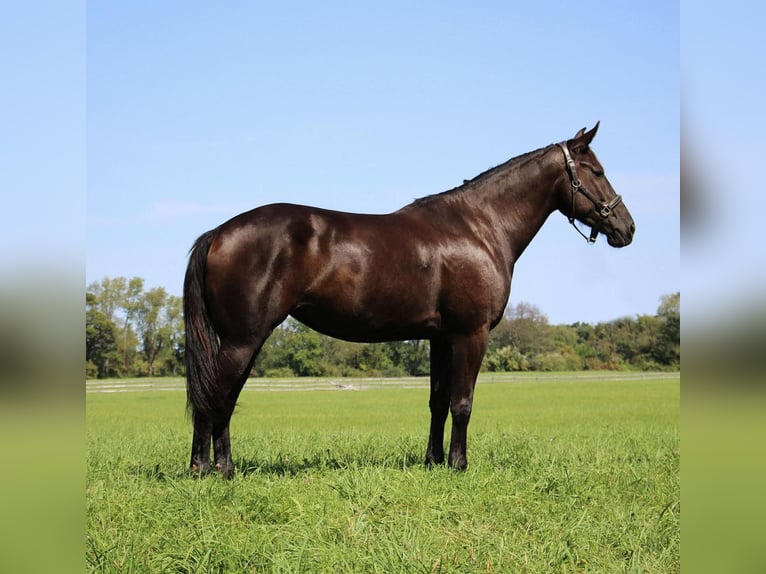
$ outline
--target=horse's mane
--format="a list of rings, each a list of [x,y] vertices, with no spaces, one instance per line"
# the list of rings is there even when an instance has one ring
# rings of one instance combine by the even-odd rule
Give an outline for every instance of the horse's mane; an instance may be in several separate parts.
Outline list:
[[[466,180],[460,185],[446,191],[422,197],[415,200],[412,205],[421,205],[450,196],[457,195],[481,184],[499,174],[504,173],[522,164],[546,151],[551,146],[549,145],[512,158],[498,165],[486,170],[473,178]]]

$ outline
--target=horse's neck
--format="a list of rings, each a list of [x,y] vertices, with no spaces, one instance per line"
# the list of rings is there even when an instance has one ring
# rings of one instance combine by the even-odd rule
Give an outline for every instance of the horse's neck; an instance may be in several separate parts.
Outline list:
[[[465,195],[466,200],[484,206],[484,211],[492,223],[497,234],[497,240],[505,242],[514,261],[525,249],[557,206],[555,195],[556,186],[564,171],[563,160],[558,163],[554,145],[520,160],[506,172],[500,173],[493,177],[474,193]]]

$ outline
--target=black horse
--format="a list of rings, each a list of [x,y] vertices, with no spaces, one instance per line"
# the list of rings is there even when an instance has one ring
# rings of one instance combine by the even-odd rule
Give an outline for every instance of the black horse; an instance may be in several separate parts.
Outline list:
[[[193,417],[192,472],[209,473],[211,440],[214,448],[215,466],[227,478],[233,474],[229,425],[238,396],[266,338],[289,315],[324,334],[356,342],[430,339],[430,432],[425,459],[428,466],[444,462],[444,428],[448,412],[453,416],[448,463],[459,470],[467,467],[466,440],[475,383],[487,345],[490,330],[500,321],[509,297],[514,264],[551,213],[558,210],[592,228],[590,242],[601,232],[613,248],[629,245],[636,229],[630,214],[610,184],[590,146],[599,125],[589,131],[580,130],[573,139],[516,157],[449,191],[423,198],[387,215],[352,214],[290,204],[270,204],[241,214],[198,238],[191,251],[184,287],[188,405]]]

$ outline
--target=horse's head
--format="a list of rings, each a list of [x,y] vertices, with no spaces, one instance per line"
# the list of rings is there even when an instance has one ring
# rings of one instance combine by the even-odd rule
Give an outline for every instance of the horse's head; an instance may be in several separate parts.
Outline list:
[[[635,229],[634,222],[620,195],[617,194],[604,174],[604,169],[589,146],[599,127],[598,122],[593,129],[586,132],[584,128],[577,133],[574,138],[558,145],[565,161],[566,177],[561,179],[562,183],[557,190],[559,194],[559,208],[580,233],[574,222],[575,219],[590,227],[591,231],[588,241],[592,244],[600,232],[606,235],[608,244],[614,247],[624,247],[631,243]]]

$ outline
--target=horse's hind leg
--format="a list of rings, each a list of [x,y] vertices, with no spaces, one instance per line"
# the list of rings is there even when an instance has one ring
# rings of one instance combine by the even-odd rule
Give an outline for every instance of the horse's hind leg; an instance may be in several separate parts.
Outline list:
[[[212,430],[212,423],[196,411],[193,415],[193,432],[192,449],[190,465],[190,471],[202,475],[209,473],[210,469],[210,454]]]
[[[234,346],[222,344],[217,356],[218,372],[213,399],[215,407],[213,413],[197,410],[193,411],[193,433],[190,472],[202,475],[209,474],[211,465],[210,454],[212,440],[215,457],[215,467],[226,476],[230,477],[233,473],[233,466],[231,458],[229,431],[229,423],[239,394],[249,373],[253,352],[250,346]]]
[[[215,468],[223,475],[228,478],[233,477],[234,469],[231,452],[229,426],[236,402],[249,374],[255,357],[262,344],[262,340],[256,344],[252,342],[248,344],[234,344],[222,342],[218,355],[218,388],[221,399],[218,412],[212,423],[212,439],[215,458]]]

